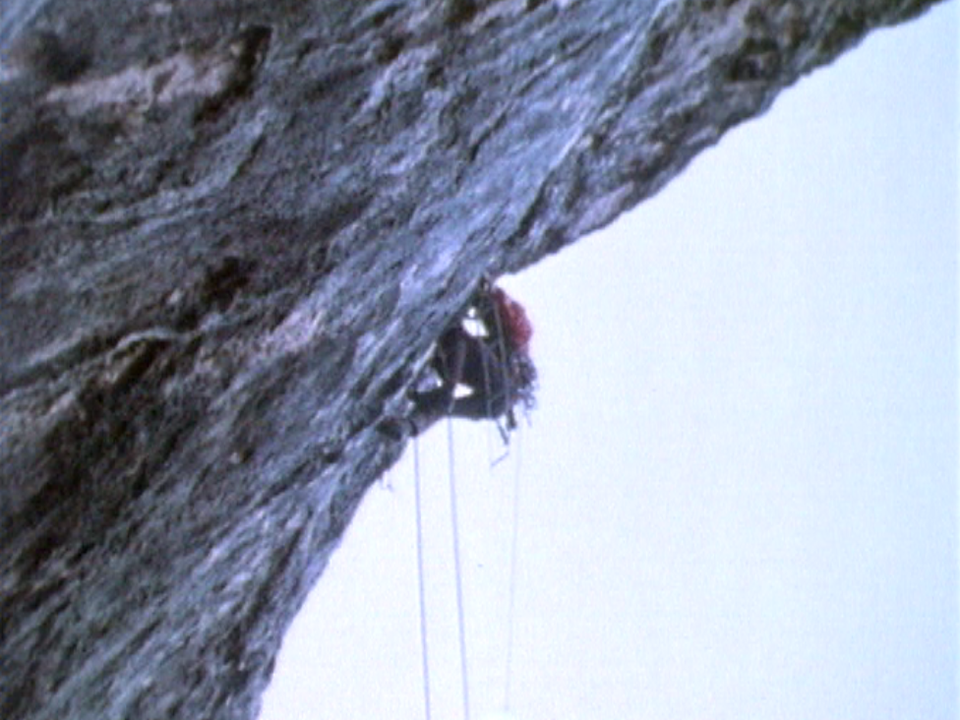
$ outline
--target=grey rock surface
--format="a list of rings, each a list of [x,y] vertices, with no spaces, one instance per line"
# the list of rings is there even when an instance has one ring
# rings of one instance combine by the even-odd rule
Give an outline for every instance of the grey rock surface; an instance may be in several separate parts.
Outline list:
[[[0,718],[254,718],[284,631],[322,570],[367,488],[400,456],[404,442],[377,430],[385,419],[408,413],[407,394],[437,337],[483,277],[516,271],[560,249],[656,192],[732,125],[761,113],[797,78],[855,45],[869,30],[913,17],[933,3],[926,0],[499,0],[252,2],[248,0],[9,0],[0,19],[0,496]]]

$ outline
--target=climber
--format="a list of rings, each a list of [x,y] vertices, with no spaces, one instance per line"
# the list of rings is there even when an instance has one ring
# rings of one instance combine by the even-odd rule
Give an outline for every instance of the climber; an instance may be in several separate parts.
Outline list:
[[[533,405],[537,372],[528,353],[532,327],[522,306],[507,295],[502,289],[484,281],[461,317],[440,336],[429,365],[439,385],[431,390],[413,392],[414,410],[412,418],[414,433],[418,434],[445,415],[476,420],[505,418],[507,430],[517,427],[513,408],[520,402],[528,409]],[[466,317],[475,317],[481,328],[476,335],[465,328],[463,322]],[[463,385],[469,394],[457,395],[457,389]]]

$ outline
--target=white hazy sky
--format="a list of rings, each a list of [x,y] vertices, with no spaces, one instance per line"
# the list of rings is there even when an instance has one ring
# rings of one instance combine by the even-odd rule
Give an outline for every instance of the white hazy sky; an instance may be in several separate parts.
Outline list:
[[[527,305],[537,329],[532,349],[540,371],[539,407],[496,467],[503,448],[492,426],[458,421],[452,425],[459,502],[472,717],[505,709],[511,523],[517,499],[519,526],[509,710],[517,720],[892,719],[955,720],[958,716],[958,129],[958,6],[950,2],[909,25],[873,34],[861,47],[787,91],[766,115],[731,132],[661,193],[607,229],[505,283]],[[286,640],[261,718],[422,718],[412,466],[409,456],[370,494]],[[440,424],[420,442],[426,521],[426,583],[434,718],[461,718],[448,492],[447,426]]]

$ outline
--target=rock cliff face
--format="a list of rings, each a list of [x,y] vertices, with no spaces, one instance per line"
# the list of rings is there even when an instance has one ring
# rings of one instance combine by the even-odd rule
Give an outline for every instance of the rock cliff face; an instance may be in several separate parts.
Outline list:
[[[260,2],[245,0],[8,0],[0,23],[2,128],[0,136],[0,561],[0,715],[4,718],[254,718],[286,625],[323,569],[367,487],[401,454],[403,442],[377,431],[383,419],[407,413],[405,394],[439,334],[484,275],[494,276],[535,263],[657,191],[726,129],[765,110],[780,90],[857,43],[868,30],[915,16],[931,3],[923,0],[423,0]]]

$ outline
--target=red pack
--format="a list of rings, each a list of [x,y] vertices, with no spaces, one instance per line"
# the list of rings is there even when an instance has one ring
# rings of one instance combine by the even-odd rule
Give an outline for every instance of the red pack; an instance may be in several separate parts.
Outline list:
[[[513,349],[526,353],[533,334],[533,327],[522,305],[508,296],[504,290],[495,286],[491,291],[491,295],[506,339]]]

